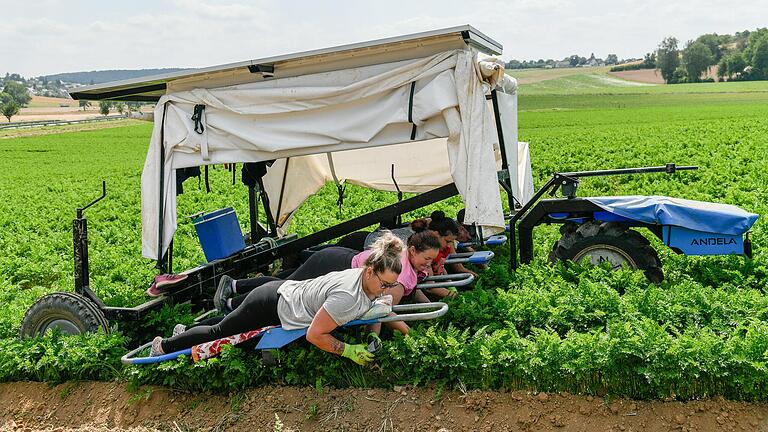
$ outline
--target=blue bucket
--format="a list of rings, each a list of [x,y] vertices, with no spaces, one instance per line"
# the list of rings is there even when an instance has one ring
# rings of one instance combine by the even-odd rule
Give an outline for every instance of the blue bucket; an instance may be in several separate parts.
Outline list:
[[[193,220],[194,225],[206,258],[208,262],[227,257],[245,248],[245,244],[241,229],[238,222],[237,217],[233,208],[227,207],[198,217]]]

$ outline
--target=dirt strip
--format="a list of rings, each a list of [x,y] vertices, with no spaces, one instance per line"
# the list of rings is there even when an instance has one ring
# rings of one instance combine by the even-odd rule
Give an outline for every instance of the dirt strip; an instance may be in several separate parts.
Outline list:
[[[614,400],[575,395],[517,392],[441,392],[436,389],[323,389],[288,387],[263,387],[225,396],[174,392],[164,388],[146,387],[130,393],[125,383],[97,382],[68,383],[52,387],[41,383],[22,382],[0,384],[0,431],[31,431],[44,430],[67,431],[198,431],[441,431],[768,431],[768,405],[728,401],[720,399],[680,402]]]

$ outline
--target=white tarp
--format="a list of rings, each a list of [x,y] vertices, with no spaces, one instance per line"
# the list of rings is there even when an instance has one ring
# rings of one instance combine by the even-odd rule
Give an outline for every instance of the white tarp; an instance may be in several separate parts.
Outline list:
[[[386,147],[386,152],[381,148],[371,148],[331,153],[336,177],[330,167],[327,154],[310,155],[278,160],[269,168],[264,180],[264,186],[270,198],[271,213],[283,233],[294,211],[300,207],[305,200],[315,193],[328,182],[339,181],[379,190],[397,191],[392,179],[391,166],[395,165],[395,179],[401,191],[419,193],[428,191],[452,182],[445,138],[422,141],[418,144],[406,143]],[[513,195],[518,202],[524,204],[534,195],[528,143],[520,142],[515,150],[517,167],[510,166],[511,176],[517,180],[513,185]],[[500,151],[495,148],[496,170],[502,168]],[[300,182],[282,182],[284,178],[301,178]],[[429,154],[428,163],[424,158]]]
[[[174,170],[178,168],[230,162],[253,162],[291,157],[291,164],[298,156],[321,154],[305,161],[309,164],[328,163],[325,153],[404,143],[409,147],[428,146],[431,139],[444,137],[451,176],[466,204],[466,221],[484,226],[484,232],[493,233],[503,229],[504,223],[497,180],[494,145],[498,145],[492,115],[485,102],[483,85],[476,68],[476,53],[468,50],[453,50],[421,59],[210,89],[200,89],[172,92],[159,99],[154,118],[165,120],[156,123],[142,177],[142,255],[157,260],[160,201],[164,202],[162,254],[166,251],[176,228],[176,190]],[[202,134],[195,132],[192,117],[195,105],[205,105]],[[285,187],[302,187],[302,182],[312,183],[320,178],[289,178]],[[336,164],[337,176],[354,163],[341,161]],[[415,82],[412,110],[409,122],[409,103],[412,82]],[[425,151],[420,157],[427,163],[435,155]],[[398,164],[396,175],[399,179],[408,175]],[[306,170],[302,175],[310,177],[323,170]],[[410,142],[413,123],[416,129],[415,143]],[[164,153],[161,157],[161,135],[164,135]],[[161,158],[164,162],[161,188]],[[390,148],[381,147],[380,152],[388,152]],[[383,169],[388,173],[389,163]]]

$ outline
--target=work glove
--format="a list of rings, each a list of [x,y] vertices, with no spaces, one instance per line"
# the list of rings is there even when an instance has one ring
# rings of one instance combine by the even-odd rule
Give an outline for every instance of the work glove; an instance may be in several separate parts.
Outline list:
[[[374,354],[368,351],[366,345],[362,344],[345,344],[344,350],[342,356],[347,358],[360,365],[364,365],[374,360]]]
[[[369,353],[374,353],[380,349],[382,342],[378,334],[371,332],[367,335],[366,340],[367,345],[366,348]]]

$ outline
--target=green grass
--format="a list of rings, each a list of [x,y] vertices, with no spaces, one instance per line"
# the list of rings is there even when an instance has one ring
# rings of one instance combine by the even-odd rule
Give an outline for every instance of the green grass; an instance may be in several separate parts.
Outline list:
[[[608,94],[594,87],[591,94],[537,94],[521,89],[520,139],[530,142],[535,183],[540,186],[553,172],[658,165],[669,162],[698,165],[699,171],[584,179],[579,195],[657,194],[734,204],[761,215],[753,230],[755,260],[738,257],[688,257],[675,255],[652,238],[665,267],[666,281],[658,286],[649,285],[638,271],[611,272],[594,267],[550,267],[544,260],[558,234],[555,226],[536,229],[534,263],[511,274],[506,266],[507,250],[498,248],[496,264],[482,275],[477,288],[452,302],[448,318],[420,325],[411,337],[389,341],[380,356],[381,370],[362,370],[346,361],[298,344],[284,354],[281,368],[266,370],[256,356],[230,349],[223,358],[192,367],[183,361],[154,368],[120,370],[115,357],[103,353],[120,351],[121,340],[79,340],[73,353],[61,339],[19,342],[12,338],[27,307],[44,293],[72,289],[71,224],[75,209],[98,194],[102,178],[108,181],[108,197],[88,211],[92,286],[109,305],[135,305],[145,300],[143,292],[153,274],[153,263],[140,257],[140,216],[139,183],[151,127],[147,125],[0,140],[0,180],[5,192],[0,204],[0,303],[0,379],[74,379],[128,377],[139,383],[158,383],[190,389],[231,390],[262,383],[312,385],[320,378],[329,385],[413,383],[462,383],[471,388],[524,388],[612,394],[651,398],[677,396],[688,398],[720,394],[739,399],[765,399],[768,390],[767,253],[768,190],[765,180],[768,164],[768,93],[761,82],[630,88],[636,93]],[[183,216],[232,204],[245,223],[247,199],[244,186],[231,184],[231,173],[216,168],[211,175],[212,194],[207,194],[190,179],[178,201],[179,229],[175,242],[175,266],[186,269],[204,259],[192,227]],[[330,184],[310,199],[294,219],[293,229],[303,235],[338,222],[335,187]],[[395,201],[395,194],[365,191],[349,186],[342,214],[343,220]],[[167,310],[157,323],[188,318]],[[441,205],[453,214],[459,205],[455,200]],[[591,78],[570,78],[588,83]]]

